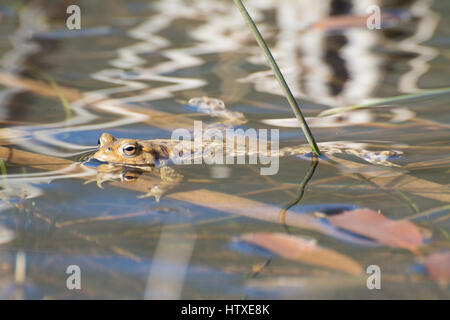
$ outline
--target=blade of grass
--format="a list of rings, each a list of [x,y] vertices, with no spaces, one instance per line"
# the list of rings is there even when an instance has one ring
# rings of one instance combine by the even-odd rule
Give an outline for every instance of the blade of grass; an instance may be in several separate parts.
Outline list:
[[[233,0],[246,21],[257,41],[259,45],[263,50],[266,57],[279,83],[282,88],[289,103],[300,124],[309,144],[316,155],[321,156],[320,151],[298,105],[285,80],[267,45],[265,42],[256,25],[250,16],[244,5],[241,0]]]
[[[72,116],[71,107],[59,86],[54,80],[49,77],[45,77],[51,86],[55,91],[56,92],[65,111],[66,119],[67,122]]]
[[[3,182],[4,180],[5,186],[7,183],[7,171],[6,166],[2,158],[0,158],[0,169]]]
[[[321,112],[317,117],[323,117],[340,113],[347,112],[352,110],[370,107],[386,103],[390,103],[404,100],[409,99],[424,97],[431,95],[437,94],[446,93],[450,92],[450,87],[446,87],[448,88],[444,88],[429,90],[423,92],[411,94],[402,95],[380,99],[372,102],[339,108],[335,108]]]
[[[64,109],[65,113],[65,121],[67,122],[71,119],[72,115],[72,113],[70,105],[64,93],[59,86],[56,81],[54,81],[52,77],[43,71],[36,67],[27,64],[27,68],[33,73],[47,81],[48,83],[55,92],[57,95]]]

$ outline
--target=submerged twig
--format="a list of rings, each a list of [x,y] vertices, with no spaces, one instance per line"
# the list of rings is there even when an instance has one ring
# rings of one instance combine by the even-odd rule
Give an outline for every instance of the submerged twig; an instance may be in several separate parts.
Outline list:
[[[266,57],[279,83],[282,88],[289,103],[300,124],[309,144],[316,155],[321,155],[320,151],[310,130],[297,103],[284,78],[281,72],[268,47],[254,22],[247,11],[241,0],[234,0],[234,1],[250,28],[258,43],[263,50]]]

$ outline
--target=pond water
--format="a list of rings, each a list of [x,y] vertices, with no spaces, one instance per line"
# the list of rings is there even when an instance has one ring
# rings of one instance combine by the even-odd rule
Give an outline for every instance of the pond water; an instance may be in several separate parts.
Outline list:
[[[223,100],[230,111],[242,113],[248,121],[240,128],[279,129],[279,147],[306,144],[306,139],[251,33],[232,1],[171,0],[159,1],[58,1],[3,1],[0,5],[0,148],[2,177],[0,187],[0,297],[16,299],[141,299],[145,298],[194,299],[322,298],[339,299],[449,299],[447,284],[437,281],[423,263],[430,255],[449,251],[450,98],[450,26],[448,1],[300,1],[250,0],[245,3],[268,43],[318,142],[342,142],[346,149],[381,150],[401,150],[401,156],[387,160],[396,166],[364,162],[365,154],[336,154],[315,164],[306,156],[280,157],[278,173],[272,175],[260,175],[261,164],[197,164],[176,166],[184,180],[156,202],[153,197],[138,198],[158,183],[158,172],[135,174],[127,181],[117,173],[97,173],[98,163],[83,161],[97,149],[97,140],[104,131],[116,137],[139,139],[168,139],[176,128],[192,129],[194,120],[210,122],[215,119],[186,105],[191,98],[208,97]],[[329,217],[357,208],[371,208],[393,221],[410,221],[423,238],[423,244],[412,250],[341,227],[332,227]],[[363,271],[356,274],[344,266],[336,267],[325,254],[318,260],[293,259],[237,241],[245,235],[262,232],[290,235],[308,239],[332,252],[351,259]],[[372,30],[366,27],[366,8],[374,3],[382,8],[382,28]],[[81,30],[67,30],[67,5],[77,3],[81,9]],[[375,264],[381,271],[381,290],[368,290],[366,268]],[[358,105],[396,96],[404,97],[319,118],[322,111]],[[67,289],[77,281],[70,278],[78,266],[81,273],[81,289]],[[280,211],[299,197],[303,188],[303,196],[280,217]],[[443,267],[448,276],[448,257]]]

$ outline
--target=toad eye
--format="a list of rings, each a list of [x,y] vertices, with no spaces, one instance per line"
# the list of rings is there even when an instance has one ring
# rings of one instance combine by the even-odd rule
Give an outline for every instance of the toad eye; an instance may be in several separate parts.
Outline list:
[[[136,145],[131,143],[127,143],[122,146],[120,150],[123,156],[124,155],[126,157],[134,157],[136,153],[137,149]]]
[[[137,176],[135,176],[131,174],[122,174],[121,176],[121,180],[125,182],[127,182],[132,181],[137,179]]]

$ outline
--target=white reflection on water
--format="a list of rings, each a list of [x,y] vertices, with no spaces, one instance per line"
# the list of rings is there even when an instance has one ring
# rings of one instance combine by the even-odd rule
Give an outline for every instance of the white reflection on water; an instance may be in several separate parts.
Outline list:
[[[20,174],[8,174],[7,178],[0,180],[0,212],[13,207],[13,200],[21,198],[28,199],[36,198],[44,194],[43,189],[37,186],[35,186],[43,183],[50,183],[55,180],[71,178],[81,178],[94,176],[98,173],[96,169],[83,166],[77,163],[74,163],[58,170],[51,170],[43,172]]]
[[[12,230],[8,229],[0,224],[0,244],[3,244],[12,241],[14,238],[14,233]]]
[[[399,92],[410,93],[422,90],[417,85],[421,76],[425,75],[429,68],[428,62],[438,56],[439,51],[429,46],[422,45],[423,42],[431,39],[434,35],[440,19],[440,15],[432,11],[431,8],[432,1],[417,1],[412,5],[411,10],[412,13],[420,18],[417,24],[417,26],[413,35],[399,42],[397,46],[399,50],[418,54],[417,57],[411,59],[408,63],[410,70],[401,76],[398,83]]]
[[[400,75],[397,85],[398,91],[408,93],[420,91],[417,85],[419,80],[429,69],[428,62],[437,56],[438,50],[419,44],[425,41],[431,39],[435,32],[440,16],[431,10],[432,1],[416,1],[408,10],[418,21],[413,30],[413,35],[399,42],[382,32],[375,32],[364,27],[343,29],[338,33],[331,33],[327,30],[312,28],[307,28],[312,22],[329,19],[331,12],[331,7],[328,1],[307,2],[283,1],[273,7],[276,12],[276,22],[280,30],[275,37],[276,43],[271,49],[285,75],[287,81],[296,96],[332,107],[357,104],[371,101],[372,96],[381,82],[385,81],[384,66],[389,63],[384,54],[373,50],[378,47],[386,47],[393,51],[419,54],[408,62],[411,69]],[[256,90],[281,95],[283,94],[271,71],[260,71],[247,76],[239,81],[253,83]],[[352,2],[353,7],[347,13],[356,16],[364,15],[367,6],[375,4],[383,8],[383,1],[365,0]],[[264,59],[258,51],[247,59],[256,64],[264,64]]]

